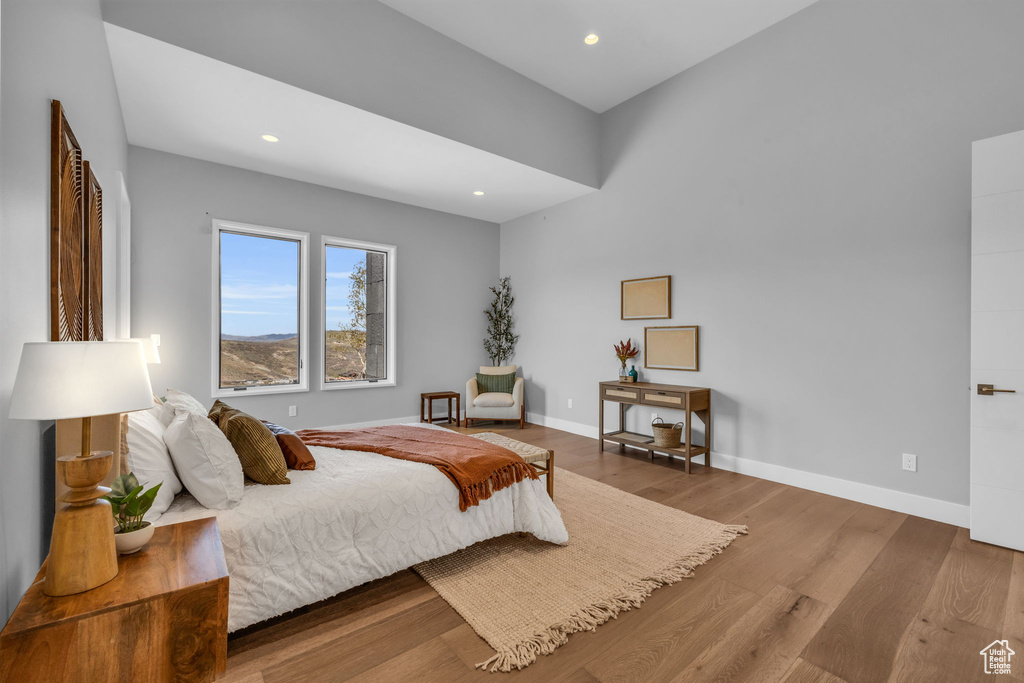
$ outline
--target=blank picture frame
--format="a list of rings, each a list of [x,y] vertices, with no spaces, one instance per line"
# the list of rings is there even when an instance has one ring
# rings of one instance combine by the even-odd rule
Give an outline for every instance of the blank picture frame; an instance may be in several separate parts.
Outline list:
[[[654,369],[693,371],[699,371],[699,326],[683,326],[644,327],[645,368]]]
[[[665,319],[671,319],[671,275],[625,280],[621,281],[621,289],[620,308],[622,320]]]

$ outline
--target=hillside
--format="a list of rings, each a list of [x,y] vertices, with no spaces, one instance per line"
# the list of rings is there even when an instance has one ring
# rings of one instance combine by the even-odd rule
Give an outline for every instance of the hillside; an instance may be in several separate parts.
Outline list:
[[[296,333],[276,333],[274,334],[267,334],[256,336],[241,336],[224,334],[220,335],[222,340],[239,341],[266,342],[281,341],[290,339],[296,337]]]
[[[298,339],[297,335],[270,334],[250,337],[221,335],[221,387],[259,386],[294,383],[298,382]],[[325,375],[328,381],[361,378],[365,369],[364,360],[360,353],[365,347],[365,332],[329,331],[327,335],[327,358]],[[310,353],[318,353],[319,349],[313,346]]]
[[[233,339],[226,335],[221,340],[221,385],[225,387],[296,383],[298,379],[298,336],[293,336],[275,341],[257,341]]]
[[[360,352],[365,353],[365,332],[329,330],[327,334],[326,364],[325,375],[327,381],[334,381],[346,379],[360,379],[364,377],[365,367],[365,358],[360,356]]]

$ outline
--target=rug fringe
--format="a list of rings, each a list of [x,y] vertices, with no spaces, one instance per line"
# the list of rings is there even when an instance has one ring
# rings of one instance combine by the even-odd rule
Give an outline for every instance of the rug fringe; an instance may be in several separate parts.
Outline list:
[[[547,655],[568,642],[568,636],[573,633],[596,630],[597,626],[617,617],[619,613],[638,607],[659,587],[673,584],[684,578],[691,578],[696,567],[705,563],[722,552],[739,535],[746,535],[749,529],[744,525],[726,525],[719,540],[680,560],[652,576],[630,583],[618,594],[608,599],[586,606],[563,621],[513,646],[497,650],[495,655],[475,666],[491,672],[510,672],[514,669],[520,670],[536,661],[538,655]]]

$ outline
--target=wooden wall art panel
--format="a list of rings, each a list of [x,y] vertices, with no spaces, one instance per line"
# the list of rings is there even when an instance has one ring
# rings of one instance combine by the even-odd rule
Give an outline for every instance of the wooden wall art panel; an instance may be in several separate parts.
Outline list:
[[[102,189],[94,175],[89,161],[84,161],[85,197],[84,203],[85,213],[83,261],[85,289],[83,299],[85,310],[84,319],[85,323],[84,340],[91,341],[103,340],[102,241]]]
[[[51,306],[51,341],[80,341],[85,339],[84,296],[85,291],[84,270],[83,169],[82,150],[64,115],[60,102],[53,100],[52,105],[51,165],[51,247],[50,252]]]

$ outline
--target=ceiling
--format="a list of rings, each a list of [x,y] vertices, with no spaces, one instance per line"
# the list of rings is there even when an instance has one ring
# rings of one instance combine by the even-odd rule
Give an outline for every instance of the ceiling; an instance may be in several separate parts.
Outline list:
[[[108,23],[106,30],[127,136],[130,144],[498,223],[595,191],[591,188],[488,152],[395,121]],[[260,138],[265,132],[277,136],[280,142],[268,143]],[[486,192],[482,197],[473,194],[477,189]]]
[[[817,0],[430,0],[379,0],[385,4],[472,49],[594,111],[600,113],[669,78],[814,3]],[[591,32],[599,35],[599,42],[589,47],[582,39]]]

